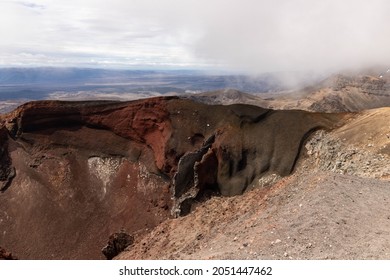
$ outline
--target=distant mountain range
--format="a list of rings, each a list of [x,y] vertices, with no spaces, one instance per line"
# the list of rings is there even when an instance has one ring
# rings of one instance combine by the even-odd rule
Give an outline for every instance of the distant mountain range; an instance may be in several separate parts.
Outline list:
[[[352,112],[381,107],[386,107],[390,106],[390,71],[376,76],[356,74],[342,75],[333,75],[322,81],[296,91],[284,92],[276,93],[250,94],[236,90],[228,89],[206,92],[198,94],[189,95],[188,98],[207,104],[220,104],[224,105],[235,104],[248,104],[271,109],[297,109],[318,112]]]
[[[299,73],[272,73],[260,75],[255,77],[251,76],[226,74],[216,74],[204,73],[199,71],[183,70],[156,71],[142,70],[117,70],[78,68],[49,68],[6,68],[0,69],[0,82],[1,92],[4,92],[4,88],[22,88],[30,90],[34,90],[36,87],[45,88],[52,91],[57,90],[64,90],[71,91],[75,88],[100,90],[103,88],[109,88],[116,91],[140,91],[144,90],[157,91],[161,93],[167,93],[167,87],[169,92],[174,91],[178,92],[189,91],[204,91],[228,88],[233,88],[252,93],[281,91],[298,86],[296,81],[312,82],[313,78],[305,74]]]
[[[109,81],[111,82],[128,80],[133,77],[140,77],[148,75],[152,75],[156,72],[150,71],[140,71],[132,70],[134,71],[119,70],[121,71],[114,70],[79,68],[59,68],[43,67],[41,68],[6,68],[0,69],[0,85],[29,85],[65,84],[82,84],[94,82],[99,82],[101,83]]]
[[[348,111],[358,111],[364,109],[390,105],[390,70],[368,70],[361,72],[340,74],[323,77],[301,72],[286,72],[262,74],[255,77],[251,76],[226,74],[211,74],[198,71],[184,70],[155,71],[147,70],[120,70],[77,68],[49,68],[6,68],[0,69],[0,113],[7,112],[27,101],[32,100],[132,100],[164,95],[181,95],[207,104],[225,104],[244,103],[272,109],[298,109],[327,112]]]

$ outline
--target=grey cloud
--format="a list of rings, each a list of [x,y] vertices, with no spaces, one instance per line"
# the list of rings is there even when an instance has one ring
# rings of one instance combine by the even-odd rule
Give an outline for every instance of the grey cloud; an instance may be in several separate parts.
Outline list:
[[[325,1],[303,0],[185,0],[113,0],[109,1],[97,0],[78,1],[74,0],[36,0],[32,2],[18,2],[32,10],[46,7],[42,14],[33,13],[5,5],[0,13],[0,35],[3,39],[0,43],[0,50],[4,53],[13,53],[13,60],[17,60],[19,52],[42,53],[57,52],[57,56],[69,62],[72,54],[83,54],[95,61],[114,61],[132,64],[141,61],[150,65],[157,64],[206,66],[223,70],[234,70],[256,73],[275,71],[313,70],[320,71],[369,66],[376,64],[390,65],[390,38],[388,28],[390,24],[390,2],[386,0],[329,0]],[[7,56],[1,60],[7,65]]]
[[[19,2],[15,2],[15,3],[25,7],[33,9],[37,9],[41,10],[45,9],[45,6],[43,5],[37,4],[32,2],[28,2],[18,1]]]

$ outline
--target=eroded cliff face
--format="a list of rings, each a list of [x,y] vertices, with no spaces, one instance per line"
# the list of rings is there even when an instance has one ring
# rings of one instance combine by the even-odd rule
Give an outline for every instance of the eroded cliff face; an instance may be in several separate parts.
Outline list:
[[[2,158],[13,164],[4,171],[15,169],[16,175],[12,182],[0,196],[0,243],[21,258],[32,259],[96,259],[104,257],[101,251],[111,234],[122,229],[132,233],[141,232],[152,228],[170,216],[171,198],[169,191],[170,179],[159,171],[161,150],[170,132],[167,111],[159,108],[164,105],[164,100],[152,100],[144,102],[120,103],[83,102],[79,103],[49,102],[34,102],[25,105],[3,119],[4,126],[9,130]]]
[[[170,154],[174,153],[179,160],[174,177],[172,189],[176,204],[172,207],[174,214],[181,215],[188,212],[192,201],[200,199],[205,191],[215,191],[225,196],[241,195],[246,190],[258,186],[264,177],[277,175],[285,176],[291,173],[299,156],[301,147],[306,138],[314,131],[320,128],[329,128],[336,124],[341,115],[316,114],[299,111],[275,111],[248,105],[211,106],[184,100],[178,100],[167,105],[171,113],[172,131],[172,136],[169,141]]]
[[[0,245],[6,247],[22,259],[94,259],[103,257],[100,251],[111,234],[123,230],[137,236],[150,229],[170,217],[187,214],[195,203],[213,194],[228,196],[242,194],[245,190],[258,186],[260,181],[267,176],[284,176],[291,173],[300,155],[300,151],[305,140],[312,132],[320,128],[329,129],[342,120],[342,115],[319,114],[296,111],[275,111],[248,105],[212,106],[174,98],[154,98],[130,102],[65,102],[45,101],[28,103],[2,118],[0,159],[2,163],[0,205]]]
[[[12,181],[16,174],[15,173],[15,169],[12,165],[12,161],[9,154],[8,149],[8,131],[4,128],[0,128],[0,192],[4,192],[10,185]]]
[[[390,88],[389,77],[387,74],[384,76],[376,77],[364,75],[360,76],[353,76],[337,75],[323,82],[322,88],[312,93],[309,97],[311,103],[307,108],[308,110],[320,112],[357,112],[369,109],[390,106]]]

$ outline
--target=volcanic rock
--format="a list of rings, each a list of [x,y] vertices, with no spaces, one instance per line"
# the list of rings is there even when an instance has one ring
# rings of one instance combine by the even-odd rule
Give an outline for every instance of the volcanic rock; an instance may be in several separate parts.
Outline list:
[[[134,237],[130,235],[123,231],[121,231],[121,232],[110,235],[109,240],[107,244],[102,250],[102,252],[108,260],[111,260],[120,253],[126,249],[126,248],[134,243]]]
[[[4,249],[5,248],[0,247],[0,260],[16,260],[17,258],[12,255],[13,254],[9,252]]]
[[[27,103],[9,114],[1,117],[1,153],[0,158],[2,162],[1,179],[4,183],[0,195],[0,243],[10,249],[23,259],[101,259],[101,250],[110,234],[120,227],[127,232],[141,235],[170,217],[187,214],[192,210],[192,205],[208,193],[217,193],[223,196],[234,196],[256,187],[262,178],[289,175],[294,169],[299,158],[306,139],[317,129],[330,129],[343,121],[343,114],[324,114],[299,111],[277,111],[249,105],[209,105],[172,97],[165,97],[127,102],[105,102],[99,101],[79,102],[41,101]]]
[[[15,173],[15,169],[12,165],[12,161],[9,155],[8,150],[8,131],[4,128],[0,128],[0,192],[4,192],[10,185],[12,181],[16,174]]]

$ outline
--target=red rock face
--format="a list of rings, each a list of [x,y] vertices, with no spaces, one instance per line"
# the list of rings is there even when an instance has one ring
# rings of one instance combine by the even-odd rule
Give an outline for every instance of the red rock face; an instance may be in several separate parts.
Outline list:
[[[169,180],[158,173],[163,164],[163,149],[169,135],[169,124],[168,113],[163,110],[164,100],[150,100],[146,102],[116,103],[89,103],[35,102],[26,105],[4,118],[4,127],[8,127],[11,138],[3,132],[2,144],[4,161],[12,162],[17,174],[9,188],[0,195],[0,244],[13,248],[15,253],[23,259],[95,259],[104,258],[101,250],[110,235],[123,229],[132,233],[139,233],[153,227],[169,217],[171,200],[169,190]]]
[[[318,127],[329,127],[340,118],[335,115],[325,115],[294,111],[279,112],[247,105],[215,106],[206,105],[176,98],[153,98],[130,102],[66,102],[44,101],[28,103],[2,118],[0,136],[2,169],[0,173],[0,181],[7,185],[0,194],[0,245],[7,247],[21,259],[94,259],[105,258],[100,252],[111,234],[123,230],[136,238],[170,217],[189,213],[193,202],[209,191],[225,195],[237,195],[256,185],[256,180],[267,174],[287,175],[292,171],[305,138]]]
[[[92,126],[107,128],[111,131],[120,136],[131,140],[145,144],[152,149],[155,157],[157,167],[160,169],[164,169],[165,145],[170,137],[171,131],[169,116],[169,114],[165,107],[166,107],[166,100],[162,99],[149,99],[151,100],[141,101],[130,103],[126,106],[117,110],[109,111],[97,114],[95,113],[88,113],[83,116],[83,121]]]
[[[30,103],[23,106],[19,109],[12,113],[7,118],[9,131],[15,131],[16,135],[21,131],[32,131],[51,128],[57,128],[73,126],[87,126],[96,128],[109,130],[119,136],[137,142],[145,144],[152,149],[156,158],[156,164],[161,170],[164,165],[165,144],[169,138],[171,133],[169,114],[165,107],[168,99],[159,98],[149,99],[150,100],[124,103],[110,102],[92,102],[80,103],[58,102],[47,101]]]

